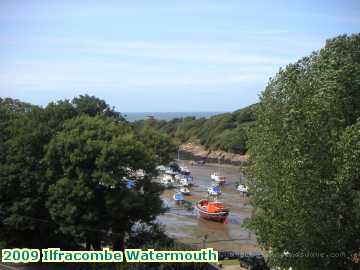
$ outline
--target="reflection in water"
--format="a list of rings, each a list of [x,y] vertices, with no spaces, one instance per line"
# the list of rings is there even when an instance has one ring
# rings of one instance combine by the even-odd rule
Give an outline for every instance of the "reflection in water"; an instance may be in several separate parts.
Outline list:
[[[250,217],[253,210],[249,204],[247,198],[240,195],[236,189],[237,183],[243,179],[238,167],[232,166],[223,166],[220,171],[227,177],[227,183],[221,187],[222,193],[219,199],[230,209],[230,214],[228,218],[227,224],[220,223],[204,220],[198,217],[197,211],[194,209],[189,211],[184,207],[175,204],[172,198],[175,190],[165,190],[162,195],[165,205],[169,207],[169,211],[158,218],[159,222],[165,225],[166,230],[169,235],[185,243],[191,244],[198,247],[202,247],[204,236],[207,234],[206,247],[212,247],[218,250],[249,251],[257,250],[255,235],[241,226],[246,218]],[[191,195],[184,198],[194,204],[199,200],[207,197],[207,188],[211,185],[210,174],[214,171],[218,169],[216,165],[212,166],[208,165],[204,166],[193,166],[186,164],[190,169],[195,180],[195,186],[191,188]]]

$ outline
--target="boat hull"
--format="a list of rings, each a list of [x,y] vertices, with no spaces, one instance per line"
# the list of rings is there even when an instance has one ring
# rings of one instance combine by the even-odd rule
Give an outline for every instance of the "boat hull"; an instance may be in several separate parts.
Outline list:
[[[214,180],[215,183],[219,185],[224,185],[225,183],[225,181],[218,181]]]
[[[221,185],[225,184],[226,180],[226,177],[224,176],[219,175],[215,174],[211,174],[211,177],[212,181],[213,181],[219,185]]]
[[[198,208],[200,217],[207,220],[220,222],[224,222],[228,216],[229,214],[229,212],[213,213],[205,212]]]
[[[201,205],[201,200],[196,206],[196,207],[201,218],[208,220],[222,222],[224,222],[227,218],[229,214],[229,210],[224,208],[222,211],[216,212],[209,212],[206,208]]]
[[[175,203],[182,203],[184,201],[184,197],[182,193],[175,193],[173,196],[173,201],[174,199]]]
[[[217,197],[221,195],[221,193],[208,192],[208,195],[211,196]]]
[[[180,205],[184,203],[184,200],[176,200],[173,202],[177,205]]]

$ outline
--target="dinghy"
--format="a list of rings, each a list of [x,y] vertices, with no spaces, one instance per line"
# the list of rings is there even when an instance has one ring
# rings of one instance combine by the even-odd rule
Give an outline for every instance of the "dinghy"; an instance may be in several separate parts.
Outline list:
[[[223,184],[226,182],[226,177],[216,172],[215,172],[211,174],[211,179],[218,184],[222,185]]]
[[[174,181],[172,177],[173,176],[167,175],[165,174],[160,181],[161,184],[166,188],[172,188],[174,185]]]
[[[183,188],[180,188],[180,192],[184,195],[190,195],[190,191],[189,188],[185,187],[181,187]]]
[[[248,187],[246,185],[240,184],[237,188],[238,191],[243,194],[248,194]]]
[[[180,203],[184,201],[184,197],[182,193],[180,192],[176,192],[173,196],[173,198],[176,203]]]

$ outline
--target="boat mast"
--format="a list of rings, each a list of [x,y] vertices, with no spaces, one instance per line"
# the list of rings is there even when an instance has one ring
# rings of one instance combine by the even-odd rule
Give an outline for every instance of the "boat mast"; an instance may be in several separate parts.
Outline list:
[[[218,170],[219,176],[221,174],[220,169],[220,159],[218,156]]]

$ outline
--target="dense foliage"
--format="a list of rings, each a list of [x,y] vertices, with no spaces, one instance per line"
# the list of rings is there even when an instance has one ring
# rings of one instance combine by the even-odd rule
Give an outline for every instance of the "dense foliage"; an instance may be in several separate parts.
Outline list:
[[[251,169],[251,190],[254,195],[253,202],[258,209],[249,226],[255,230],[259,243],[269,251],[270,262],[275,265],[295,269],[358,269],[359,265],[354,258],[360,254],[360,130],[360,34],[349,36],[341,36],[328,41],[323,49],[288,66],[273,78],[263,93],[257,112],[257,124],[251,133],[250,146]]]
[[[102,100],[88,96],[81,96],[70,101],[66,100],[48,104],[45,109],[15,100],[8,99],[0,100],[0,150],[0,239],[5,246],[28,247],[79,247],[80,243],[99,250],[100,243],[112,241],[113,247],[117,249],[122,247],[125,233],[129,232],[136,222],[150,222],[164,210],[159,196],[161,188],[150,179],[155,173],[155,167],[160,160],[165,163],[171,160],[170,155],[157,150],[161,147],[175,151],[176,147],[167,135],[159,134],[160,140],[149,131],[142,133],[135,132],[130,124]],[[141,179],[133,176],[138,169],[145,170],[146,176]],[[127,186],[127,178],[132,178],[136,183],[132,189]]]
[[[255,115],[254,111],[257,105],[252,105],[250,106],[236,111],[232,113],[221,114],[213,116],[208,119],[204,118],[187,117],[183,118],[177,118],[169,121],[152,119],[138,121],[134,123],[135,127],[140,130],[147,127],[152,127],[162,132],[165,132],[170,135],[177,138],[182,142],[191,141],[199,143],[212,150],[221,150],[234,153],[243,154],[247,151],[248,132],[255,122]]]

